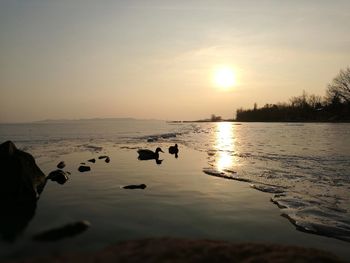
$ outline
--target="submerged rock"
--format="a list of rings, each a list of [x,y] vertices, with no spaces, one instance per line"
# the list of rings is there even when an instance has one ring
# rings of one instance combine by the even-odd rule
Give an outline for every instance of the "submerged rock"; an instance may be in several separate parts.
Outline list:
[[[66,162],[62,161],[57,164],[57,168],[62,169],[67,165],[64,163]]]
[[[74,236],[79,234],[85,231],[89,228],[91,224],[87,221],[83,220],[84,221],[79,221],[74,223],[68,224],[61,227],[42,232],[42,233],[38,234],[33,237],[34,240],[39,241],[56,241],[65,238]]]
[[[60,184],[65,184],[68,179],[68,177],[64,171],[60,170],[55,170],[51,172],[50,173],[47,178]]]
[[[79,166],[78,171],[81,172],[86,172],[91,170],[92,169],[88,166],[83,165]]]
[[[146,185],[144,184],[141,184],[137,185],[129,185],[122,187],[125,189],[145,189],[146,187]]]
[[[103,156],[99,156],[98,159],[103,159],[110,158],[106,155],[101,155]]]
[[[88,162],[95,163],[96,161],[94,157],[93,159],[89,159]]]
[[[105,160],[106,163],[109,163],[110,162],[110,158],[108,156]]]

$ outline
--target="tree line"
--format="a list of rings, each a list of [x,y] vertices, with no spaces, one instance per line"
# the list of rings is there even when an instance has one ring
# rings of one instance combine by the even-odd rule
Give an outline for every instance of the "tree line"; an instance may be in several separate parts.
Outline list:
[[[238,109],[236,115],[236,121],[260,121],[264,122],[268,121],[275,122],[303,122],[307,121],[314,122],[350,122],[350,66],[345,69],[340,71],[336,77],[327,85],[325,96],[322,97],[314,94],[309,94],[304,91],[301,96],[292,97],[288,102],[273,104],[266,104],[259,109],[255,102],[253,109]]]

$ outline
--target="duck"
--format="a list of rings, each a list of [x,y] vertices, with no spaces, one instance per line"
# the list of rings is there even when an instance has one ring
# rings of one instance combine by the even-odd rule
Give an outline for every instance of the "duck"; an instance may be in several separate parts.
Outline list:
[[[152,151],[148,149],[141,149],[137,151],[139,155],[138,159],[141,160],[147,160],[154,159],[158,160],[159,158],[159,152],[163,152],[161,148],[159,147],[157,148],[156,148],[155,152]]]
[[[168,150],[170,154],[175,154],[176,159],[178,156],[179,148],[178,150],[178,146],[176,143],[174,146],[170,146]]]

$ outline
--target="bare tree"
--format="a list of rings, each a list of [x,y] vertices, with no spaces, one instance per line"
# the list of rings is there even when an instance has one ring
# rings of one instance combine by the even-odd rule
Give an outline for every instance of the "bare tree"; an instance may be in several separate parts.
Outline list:
[[[321,108],[322,106],[322,97],[317,95],[311,94],[313,95],[309,95],[308,99],[308,103],[312,108],[317,109]]]
[[[308,106],[309,95],[304,91],[303,92],[301,96],[294,97],[293,96],[290,100],[292,107],[304,107]]]
[[[350,104],[350,66],[345,69],[340,71],[338,74],[327,87],[327,99],[330,103],[331,102],[335,100],[338,100],[343,103],[347,103]]]

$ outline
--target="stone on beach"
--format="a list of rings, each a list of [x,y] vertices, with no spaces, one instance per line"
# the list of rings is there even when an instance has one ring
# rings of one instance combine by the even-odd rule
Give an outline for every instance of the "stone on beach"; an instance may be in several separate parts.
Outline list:
[[[96,161],[94,157],[93,159],[89,159],[88,162],[95,163]]]
[[[98,159],[103,159],[110,158],[106,155],[101,155],[103,156],[99,156]]]
[[[78,169],[79,171],[80,172],[86,172],[91,170],[92,169],[88,166],[82,165],[81,166],[80,165]]]

